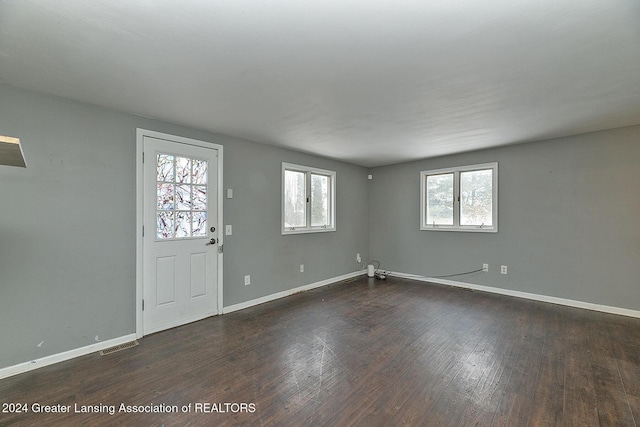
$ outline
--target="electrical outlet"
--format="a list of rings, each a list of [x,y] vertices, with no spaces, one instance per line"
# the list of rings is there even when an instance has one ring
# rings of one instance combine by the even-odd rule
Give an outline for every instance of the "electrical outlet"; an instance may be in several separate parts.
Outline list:
[[[485,272],[488,272],[489,270],[489,266],[486,262],[485,264],[484,262],[482,270]]]
[[[356,255],[356,260],[358,263],[362,262],[361,257],[361,256],[358,252]]]
[[[228,235],[232,235],[232,225],[226,225],[225,228],[225,235],[230,236]]]
[[[508,274],[508,267],[506,265],[502,265],[501,268],[501,274],[505,274],[504,275]]]
[[[300,271],[301,273],[304,272],[304,264],[300,264]]]
[[[244,278],[244,285],[246,286],[250,285],[251,281],[251,279],[250,275],[245,275]]]

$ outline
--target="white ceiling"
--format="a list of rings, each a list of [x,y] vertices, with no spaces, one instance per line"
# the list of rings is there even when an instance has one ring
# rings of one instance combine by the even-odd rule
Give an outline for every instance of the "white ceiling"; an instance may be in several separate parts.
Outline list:
[[[635,124],[640,124],[640,0],[227,0],[0,0],[0,82],[215,132],[371,166]]]

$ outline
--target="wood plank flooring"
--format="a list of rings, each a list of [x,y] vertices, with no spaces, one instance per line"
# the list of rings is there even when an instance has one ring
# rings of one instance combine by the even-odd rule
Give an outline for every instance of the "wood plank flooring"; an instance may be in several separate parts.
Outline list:
[[[0,403],[27,403],[28,413],[0,413],[0,425],[95,426],[198,426],[202,425],[319,426],[636,426],[640,425],[640,319],[618,316],[395,278],[380,282],[363,277],[144,337],[139,346],[103,357],[93,354],[0,381]],[[145,409],[176,405],[177,413],[119,413],[120,404]],[[33,404],[69,406],[71,413],[33,413]],[[75,413],[75,405],[100,411],[114,407],[115,413]]]

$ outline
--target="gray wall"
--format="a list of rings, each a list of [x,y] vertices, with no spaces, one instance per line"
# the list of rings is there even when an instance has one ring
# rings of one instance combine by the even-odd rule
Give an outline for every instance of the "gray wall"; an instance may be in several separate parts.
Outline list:
[[[275,148],[18,89],[0,84],[0,133],[22,138],[28,169],[0,166],[0,368],[96,343],[135,332],[135,133],[137,127],[223,144],[225,157],[224,188],[234,188],[234,199],[224,201],[225,224],[232,224],[235,232],[225,240],[224,279],[224,306],[228,306],[355,271],[355,252],[361,253],[364,260],[375,258],[390,270],[429,276],[474,269],[488,262],[492,271],[456,278],[471,283],[640,310],[640,228],[637,222],[640,217],[640,127],[632,127],[371,169],[375,179],[368,181],[366,169],[297,152]],[[419,231],[419,171],[486,162],[499,161],[499,234]],[[280,173],[282,161],[337,171],[337,231],[333,233],[280,236]],[[499,275],[499,264],[509,265],[509,275]],[[244,287],[243,276],[251,273],[253,285]],[[305,273],[299,273],[300,263],[305,264]]]
[[[368,192],[367,169],[288,150],[278,149],[264,145],[235,140],[233,144],[225,144],[225,188],[233,188],[234,194],[233,199],[225,199],[225,224],[233,224],[233,235],[225,237],[224,306],[230,305],[352,272],[357,271],[356,253],[360,253],[365,261],[368,255]],[[281,236],[281,165],[282,161],[336,171],[336,232]],[[244,277],[251,274],[251,286],[244,286]],[[299,272],[300,263],[305,265],[304,273]]]
[[[472,270],[490,264],[490,272],[450,278],[458,281],[636,310],[640,309],[640,127],[630,127],[438,158],[372,169],[374,177],[370,190],[370,255],[382,262],[382,268],[405,273],[432,276]],[[495,234],[419,231],[419,171],[489,162],[499,161],[499,232]],[[508,265],[508,275],[500,275],[500,264]]]
[[[224,146],[224,187],[234,189],[234,199],[224,201],[225,224],[233,224],[233,235],[225,238],[224,276],[224,305],[227,306],[356,271],[355,254],[359,251],[366,260],[368,256],[368,185],[364,168],[135,116],[55,97],[35,93],[0,84],[0,134],[21,137],[28,167],[24,169],[0,166],[0,368],[96,343],[135,332],[136,187],[135,180],[136,127],[218,143]],[[280,177],[282,161],[335,170],[337,174],[337,231],[332,233],[292,236],[280,236]],[[244,287],[243,276],[251,273],[252,285]],[[305,263],[305,273],[299,273],[300,263]]]

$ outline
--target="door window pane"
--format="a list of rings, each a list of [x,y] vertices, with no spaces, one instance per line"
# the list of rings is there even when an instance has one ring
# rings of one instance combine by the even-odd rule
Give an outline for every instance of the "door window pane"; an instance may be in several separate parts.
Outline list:
[[[174,206],[174,185],[165,183],[157,183],[157,208],[160,210],[172,210]]]
[[[186,158],[182,157],[176,157],[176,171],[177,175],[176,178],[176,182],[183,183],[191,183],[191,159]]]
[[[191,234],[191,212],[178,211],[176,213],[175,232],[176,232],[175,237],[179,238],[184,237],[189,237]]]
[[[207,209],[207,186],[197,185],[199,186],[193,186],[192,208],[193,210],[204,211]]]
[[[158,211],[157,214],[157,230],[156,234],[157,238],[161,239],[172,238],[174,235],[174,229],[173,212],[169,211]]]
[[[174,180],[175,169],[174,164],[174,156],[170,155],[163,154],[159,154],[157,161],[157,181],[164,182],[173,182]]]
[[[445,225],[453,225],[454,211],[454,192],[453,188],[454,174],[431,175],[426,177],[426,184],[427,188],[426,197],[426,224]]]
[[[192,162],[193,173],[192,174],[192,180],[191,180],[193,184],[207,184],[208,165],[206,160],[193,159]]]
[[[178,210],[189,210],[192,208],[191,199],[191,185],[176,185],[176,204]]]
[[[206,212],[192,212],[192,236],[206,236]]]
[[[485,170],[462,172],[460,174],[460,225],[479,225],[491,226],[493,217],[492,212],[492,194],[493,170]]]

